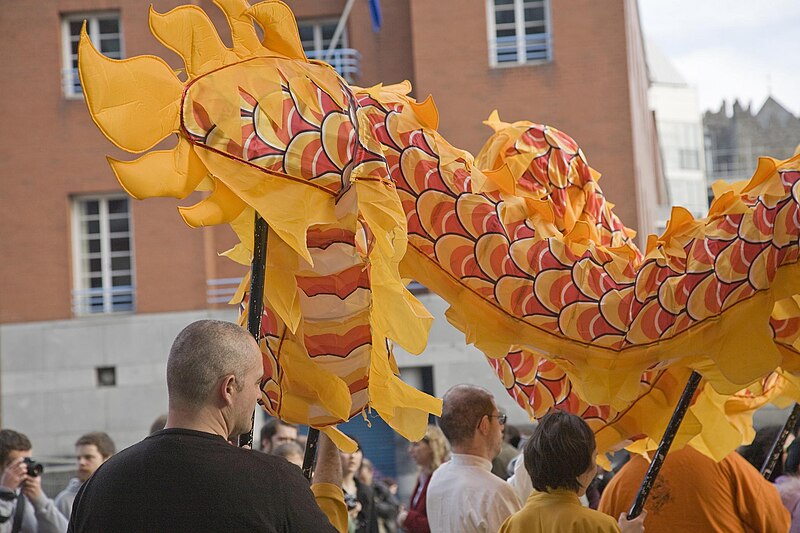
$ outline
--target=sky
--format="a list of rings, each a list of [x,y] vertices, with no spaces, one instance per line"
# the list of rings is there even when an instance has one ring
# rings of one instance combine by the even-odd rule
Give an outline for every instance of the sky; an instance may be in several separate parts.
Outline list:
[[[752,0],[638,0],[642,27],[646,37],[656,44],[688,82],[698,90],[701,111],[718,110],[724,98],[731,102],[735,97],[745,105],[750,102],[757,111],[770,94],[788,110],[800,117],[800,0],[766,0],[759,2]]]

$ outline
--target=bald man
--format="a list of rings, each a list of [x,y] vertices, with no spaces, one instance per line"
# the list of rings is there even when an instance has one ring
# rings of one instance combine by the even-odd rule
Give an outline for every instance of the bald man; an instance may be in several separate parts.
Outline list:
[[[506,417],[498,409],[492,394],[481,387],[470,385],[455,385],[444,394],[440,427],[450,443],[452,451],[451,460],[438,468],[433,474],[427,490],[426,503],[430,530],[439,533],[496,533],[507,518],[521,509],[521,503],[513,488],[500,478],[491,473],[492,460],[500,451],[503,440],[503,427]]]
[[[331,532],[346,526],[346,508],[343,501],[338,453],[330,441],[321,434],[317,471],[311,488],[297,467],[281,458],[230,445],[226,440],[251,430],[253,408],[261,395],[260,384],[263,375],[262,356],[253,336],[237,325],[221,321],[203,320],[189,325],[175,338],[167,363],[169,409],[165,428],[107,460],[83,486],[76,497],[69,528],[73,532],[204,531],[302,531]],[[318,506],[317,501],[328,509],[336,529]]]

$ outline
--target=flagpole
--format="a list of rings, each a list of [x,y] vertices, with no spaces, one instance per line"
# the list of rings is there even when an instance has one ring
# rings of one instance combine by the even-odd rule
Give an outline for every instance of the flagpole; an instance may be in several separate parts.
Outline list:
[[[783,452],[783,446],[789,434],[796,431],[798,420],[800,416],[800,404],[795,403],[792,410],[781,431],[777,436],[770,452],[761,468],[761,473],[766,480],[771,480],[774,470]]]
[[[628,521],[634,519],[641,514],[646,500],[669,450],[701,379],[701,375],[695,371],[693,371],[678,402],[662,438],[661,442],[642,482],[639,490],[627,516]]]
[[[261,335],[261,320],[263,312],[263,304],[265,284],[265,272],[268,226],[265,220],[256,212],[254,228],[254,246],[251,264],[251,274],[248,311],[248,321],[247,326],[248,330],[259,343]],[[240,447],[248,446],[252,448],[253,438],[253,429],[255,418],[255,409],[253,415],[253,420],[250,431],[239,436],[238,443]]]
[[[330,63],[334,52],[345,27],[355,0],[348,0],[344,8],[327,49],[322,60],[326,62]]]

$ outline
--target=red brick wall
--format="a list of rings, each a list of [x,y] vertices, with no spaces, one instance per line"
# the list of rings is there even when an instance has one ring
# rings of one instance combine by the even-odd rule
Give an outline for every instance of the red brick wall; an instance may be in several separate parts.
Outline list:
[[[147,4],[134,0],[61,0],[36,4],[13,2],[6,4],[0,22],[0,48],[5,59],[0,113],[2,117],[0,171],[0,248],[4,257],[0,264],[0,323],[70,318],[71,310],[72,269],[70,214],[70,196],[121,191],[105,159],[106,155],[127,160],[137,156],[120,151],[108,142],[91,121],[83,99],[65,100],[61,88],[62,55],[60,14],[111,9],[120,10],[125,56],[153,53],[166,58],[174,66],[180,66],[180,60],[151,36],[147,24]],[[155,199],[142,202],[132,201],[138,312],[159,312],[206,308],[206,277],[203,230],[190,230],[178,215],[174,199]],[[243,269],[213,254],[209,262],[218,265],[217,276],[241,275]],[[214,251],[223,251],[231,245],[230,230],[220,228],[214,232]],[[159,0],[154,7],[163,13],[181,2]]]
[[[409,4],[409,0],[380,1],[383,23],[379,32],[373,32],[368,5],[365,0],[357,0],[353,5],[347,24],[349,47],[357,49],[361,55],[360,67],[361,75],[354,81],[355,85],[366,87],[382,82],[386,84],[397,83],[407,79],[413,82],[413,63]],[[320,19],[338,20],[346,4],[345,0],[290,0],[286,3],[292,8],[298,21]]]
[[[666,184],[661,170],[657,134],[655,128],[655,118],[648,105],[646,62],[636,0],[625,0],[626,26],[630,72],[631,129],[633,133],[634,157],[637,179],[635,183],[637,191],[636,195],[637,205],[640,215],[636,229],[639,230],[638,243],[644,250],[647,234],[657,232],[655,212],[653,206],[667,203]]]
[[[603,174],[601,185],[609,200],[617,205],[616,211],[626,224],[635,227],[641,214],[637,208],[633,149],[629,70],[626,36],[626,13],[622,0],[603,2],[576,0],[567,3],[551,2],[553,61],[546,64],[495,68],[489,67],[485,1],[440,0],[436,2],[411,0],[411,11],[416,92],[420,98],[432,93],[440,111],[440,130],[451,143],[476,153],[492,131],[481,124],[495,107],[505,121],[529,120],[554,126],[573,136],[583,148],[591,165]]]
[[[652,124],[642,94],[644,77],[634,0],[552,2],[553,61],[542,65],[491,69],[488,58],[485,3],[477,0],[396,0],[381,2],[384,20],[381,32],[373,33],[366,1],[355,2],[348,25],[350,45],[362,52],[361,77],[355,82],[362,86],[411,80],[418,98],[433,93],[441,114],[441,132],[455,145],[477,152],[491,131],[480,123],[497,107],[504,121],[529,120],[551,124],[578,139],[593,166],[604,174],[602,187],[625,223],[637,227],[652,203],[652,155],[640,140],[652,134]],[[83,100],[65,100],[61,88],[62,52],[60,14],[111,9],[120,10],[125,56],[154,53],[178,68],[181,60],[154,40],[147,26],[147,4],[136,0],[55,0],[43,3],[7,2],[0,20],[0,46],[4,58],[0,132],[0,251],[0,322],[59,319],[71,317],[70,195],[121,191],[105,161],[106,155],[122,159],[135,158],[114,148],[92,124]],[[132,203],[138,312],[174,311],[206,308],[206,279],[241,276],[245,269],[215,255],[234,244],[230,228],[193,230],[183,225],[175,206],[192,204],[195,199],[177,202],[171,198]],[[291,0],[298,18],[337,18],[345,4],[344,0]],[[230,42],[226,23],[210,0],[196,1],[211,15],[226,42]],[[154,7],[162,13],[181,3],[177,0],[157,0]]]

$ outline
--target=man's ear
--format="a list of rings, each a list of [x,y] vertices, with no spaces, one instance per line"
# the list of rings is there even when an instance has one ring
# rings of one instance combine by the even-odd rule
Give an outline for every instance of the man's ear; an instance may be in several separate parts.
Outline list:
[[[236,377],[232,374],[227,375],[220,381],[219,390],[221,396],[220,397],[225,405],[233,405],[233,400],[234,394],[236,391]]]
[[[481,418],[477,428],[482,434],[487,434],[488,430],[489,430],[490,420],[488,416],[484,415]]]

